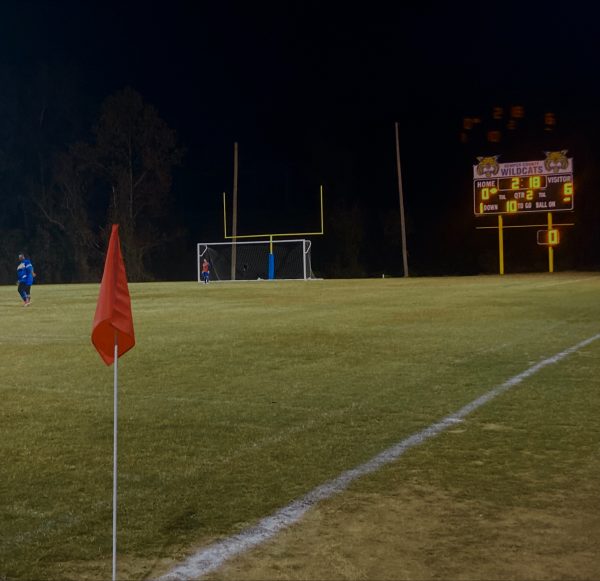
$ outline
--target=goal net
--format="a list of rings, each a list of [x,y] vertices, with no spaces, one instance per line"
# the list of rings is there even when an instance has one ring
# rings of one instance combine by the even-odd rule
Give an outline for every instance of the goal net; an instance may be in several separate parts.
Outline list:
[[[311,266],[311,241],[306,239],[296,239],[292,240],[273,240],[272,245],[273,251],[271,256],[269,241],[248,241],[204,243],[197,243],[197,260],[198,282],[202,282],[201,275],[202,262],[206,257],[210,266],[210,279],[216,281],[286,279],[309,279],[314,278]],[[235,273],[232,273],[232,257],[235,262]]]

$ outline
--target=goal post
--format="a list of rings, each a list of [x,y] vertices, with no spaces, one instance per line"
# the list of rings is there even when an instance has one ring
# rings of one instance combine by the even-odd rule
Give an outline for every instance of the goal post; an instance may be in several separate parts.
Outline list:
[[[201,282],[201,266],[204,259],[208,260],[210,267],[210,277],[211,281],[252,280],[308,280],[314,278],[311,263],[311,241],[307,239],[291,239],[287,240],[238,241],[216,242],[203,242],[197,244],[197,264],[198,282]],[[232,256],[235,243],[235,269],[232,273]]]
[[[269,237],[269,250],[267,278],[270,280],[275,278],[275,259],[273,249],[274,239],[287,237],[323,235],[324,231],[323,204],[323,186],[321,185],[319,189],[320,195],[320,219],[321,227],[320,231],[308,232],[278,233],[245,234],[241,235],[233,234],[228,237],[227,230],[227,220],[226,193],[223,191],[223,206],[224,236],[225,240],[231,240],[231,271],[230,280],[235,280],[237,271],[236,264],[237,249],[238,241],[244,239],[256,239]],[[277,243],[282,242],[286,242],[297,241],[298,239],[292,240],[276,240]]]

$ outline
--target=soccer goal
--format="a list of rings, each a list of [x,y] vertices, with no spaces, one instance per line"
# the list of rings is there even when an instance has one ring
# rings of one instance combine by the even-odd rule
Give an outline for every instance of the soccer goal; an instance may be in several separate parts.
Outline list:
[[[197,262],[198,282],[201,282],[201,267],[203,259],[207,259],[210,265],[210,279],[214,281],[227,281],[236,280],[240,281],[277,279],[278,280],[306,280],[314,278],[311,266],[311,241],[306,239],[294,239],[290,240],[252,241],[197,243]],[[235,273],[232,273],[232,256],[235,252]]]

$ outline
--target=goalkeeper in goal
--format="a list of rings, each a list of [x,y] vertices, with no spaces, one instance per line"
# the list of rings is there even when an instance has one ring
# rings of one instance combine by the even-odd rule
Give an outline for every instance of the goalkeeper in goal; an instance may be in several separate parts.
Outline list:
[[[201,277],[202,279],[205,284],[208,284],[210,279],[210,265],[207,259],[205,257],[202,264]]]

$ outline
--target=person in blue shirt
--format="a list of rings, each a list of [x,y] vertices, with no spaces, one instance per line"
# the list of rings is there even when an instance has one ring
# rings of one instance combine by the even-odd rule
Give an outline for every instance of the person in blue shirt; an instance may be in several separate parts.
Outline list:
[[[23,306],[26,307],[30,305],[31,301],[30,290],[36,275],[31,261],[25,257],[24,253],[20,253],[18,257],[19,263],[17,268],[18,286],[18,291],[23,301]]]

